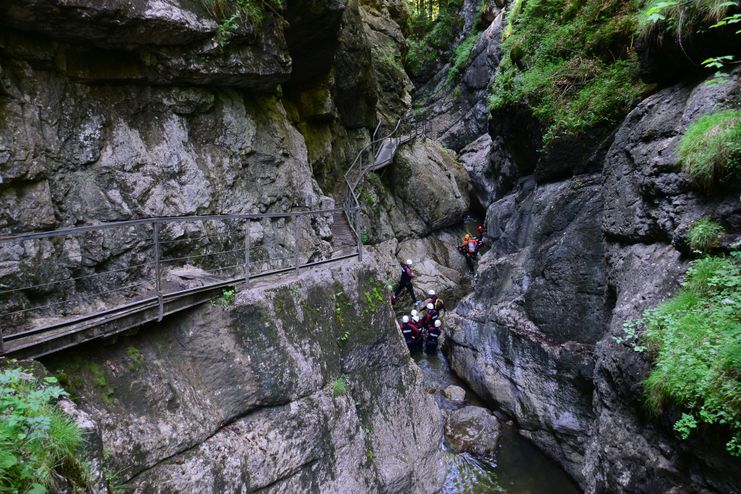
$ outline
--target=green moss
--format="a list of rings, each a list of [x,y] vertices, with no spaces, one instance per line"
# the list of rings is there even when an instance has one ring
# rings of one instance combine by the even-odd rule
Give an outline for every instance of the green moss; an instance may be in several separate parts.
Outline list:
[[[344,376],[340,376],[331,383],[333,397],[337,397],[345,395],[347,392],[347,382]]]
[[[655,356],[650,374],[645,383],[647,405],[656,413],[660,413],[667,401],[671,401],[683,407],[687,412],[674,427],[685,439],[699,423],[720,425],[731,433],[726,448],[733,455],[741,457],[741,272],[738,252],[732,257],[709,257],[692,262],[682,289],[672,298],[645,314],[646,341]]]
[[[683,171],[696,179],[706,190],[710,190],[721,181],[734,177],[738,177],[741,172],[741,110],[723,110],[702,116],[698,120],[691,124],[680,141],[677,152],[679,163]]]
[[[464,40],[454,49],[453,61],[447,77],[449,83],[458,77],[463,67],[468,63],[470,56],[472,50],[479,38],[481,33],[473,33]]]
[[[638,9],[636,0],[585,0],[576,2],[568,0],[528,0],[515,5],[510,15],[511,33],[502,44],[504,55],[489,101],[491,110],[502,110],[509,106],[526,105],[545,126],[544,145],[561,136],[580,136],[595,126],[602,124],[614,124],[626,113],[642,89],[638,76],[638,62],[632,47],[632,38],[636,24],[635,15]]]
[[[130,346],[125,350],[129,359],[128,367],[132,372],[139,373],[143,369],[144,363],[144,359],[140,351],[136,347]]]
[[[689,245],[693,251],[706,252],[718,246],[720,236],[724,231],[723,227],[716,222],[708,218],[704,218],[694,222],[689,231],[687,236]]]

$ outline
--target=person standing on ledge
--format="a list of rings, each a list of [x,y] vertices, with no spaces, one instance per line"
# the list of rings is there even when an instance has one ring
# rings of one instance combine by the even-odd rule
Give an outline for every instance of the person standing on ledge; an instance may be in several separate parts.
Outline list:
[[[405,263],[400,263],[401,271],[400,281],[399,282],[391,296],[391,304],[394,305],[399,295],[404,288],[407,289],[415,306],[419,304],[415,294],[412,279],[414,278],[414,274],[412,270],[412,259],[407,259]]]

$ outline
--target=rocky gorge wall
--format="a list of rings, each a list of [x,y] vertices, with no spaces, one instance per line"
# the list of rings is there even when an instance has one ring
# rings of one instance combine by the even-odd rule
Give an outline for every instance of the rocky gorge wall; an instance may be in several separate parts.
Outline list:
[[[623,335],[623,322],[639,319],[644,311],[669,297],[677,288],[692,257],[685,238],[692,222],[708,216],[735,234],[741,226],[741,212],[737,194],[728,191],[707,195],[677,167],[676,146],[689,124],[703,114],[741,105],[741,86],[738,73],[718,87],[694,77],[674,83],[641,100],[605,142],[587,143],[575,150],[563,141],[542,156],[532,138],[538,121],[521,113],[497,114],[486,129],[477,117],[477,86],[468,84],[477,73],[495,77],[503,19],[498,16],[477,40],[457,90],[436,78],[437,89],[424,108],[440,138],[456,149],[472,179],[474,194],[486,211],[486,225],[492,248],[481,257],[474,292],[460,302],[450,323],[448,346],[451,368],[492,406],[512,416],[523,434],[560,463],[587,492],[736,492],[741,482],[733,461],[719,441],[697,439],[682,441],[672,427],[679,410],[668,410],[661,417],[650,416],[643,403],[643,383],[650,369],[647,357],[612,339]]]
[[[91,344],[43,360],[47,368],[62,379],[89,424],[90,442],[97,445],[98,464],[104,464],[110,481],[132,492],[437,492],[446,471],[440,445],[442,438],[442,417],[432,396],[423,391],[421,371],[412,363],[378,281],[379,271],[355,264],[332,270],[305,271],[299,278],[258,283],[239,292],[233,305],[216,302],[147,326],[107,344]]]
[[[144,0],[125,3],[80,1],[61,3],[4,1],[0,9],[0,231],[5,234],[156,216],[288,211],[332,207],[342,175],[379,120],[390,125],[408,108],[410,83],[398,62],[403,48],[403,5],[393,2],[292,2],[277,16],[265,11],[261,23],[241,23],[228,31],[200,2]],[[420,268],[424,287],[443,286],[460,298],[455,262],[447,242],[469,204],[469,179],[451,154],[434,141],[418,140],[393,165],[412,182],[408,188],[367,187],[387,202],[387,214],[398,214],[366,229],[382,243],[369,248],[365,267],[352,264],[337,270],[306,273],[296,280],[254,286],[238,293],[234,305],[221,299],[117,338],[90,344],[43,359],[76,398],[67,408],[88,430],[97,477],[134,492],[436,492],[442,483],[446,468],[440,451],[442,419],[400,337],[387,303],[385,283],[397,276],[396,258],[407,256],[426,261]],[[139,262],[146,254],[139,243],[115,249],[106,235],[89,245],[45,241],[32,253],[28,247],[0,250],[0,284],[38,284],[49,276],[34,263],[53,259],[68,279]],[[278,258],[293,247],[293,233],[279,220],[252,224],[254,258]],[[13,310],[56,297],[81,297],[67,284],[63,292],[17,293],[0,301],[4,310]],[[299,238],[320,256],[328,247],[327,225],[305,223]],[[430,176],[444,180],[436,210],[410,200]],[[163,230],[165,240],[191,241],[188,230]],[[394,210],[405,201],[408,220]]]

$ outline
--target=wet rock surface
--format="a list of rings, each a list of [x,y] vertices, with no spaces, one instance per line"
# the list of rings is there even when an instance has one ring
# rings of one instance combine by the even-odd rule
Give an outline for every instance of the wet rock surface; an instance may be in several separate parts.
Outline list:
[[[500,427],[498,419],[486,408],[473,406],[468,406],[452,412],[447,418],[445,425],[445,436],[447,444],[457,452],[468,452],[482,456],[494,453],[498,442]]]

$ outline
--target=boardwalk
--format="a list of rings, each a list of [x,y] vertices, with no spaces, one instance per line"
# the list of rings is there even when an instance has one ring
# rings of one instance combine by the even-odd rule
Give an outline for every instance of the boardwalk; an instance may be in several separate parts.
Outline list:
[[[363,259],[359,215],[360,207],[356,192],[366,173],[390,164],[399,145],[422,133],[417,126],[400,137],[401,121],[387,137],[374,141],[360,152],[345,174],[346,187],[341,197],[341,207],[334,209],[273,213],[150,218],[51,231],[0,237],[0,268],[17,273],[12,284],[0,285],[0,354],[20,358],[36,358],[89,341],[110,336],[223,296],[232,296],[237,285],[355,258]]]

